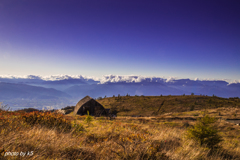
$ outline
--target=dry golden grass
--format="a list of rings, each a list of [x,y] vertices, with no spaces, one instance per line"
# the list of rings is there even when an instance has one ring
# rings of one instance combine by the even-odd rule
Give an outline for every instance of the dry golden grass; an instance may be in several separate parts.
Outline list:
[[[86,116],[74,116],[70,114],[63,117],[67,120],[78,124],[82,124],[84,130],[77,132],[76,131],[62,132],[57,127],[53,128],[37,124],[25,123],[16,113],[0,111],[0,159],[95,159],[100,160],[123,159],[127,160],[136,159],[152,159],[195,160],[211,160],[240,159],[240,126],[225,122],[225,118],[240,118],[240,103],[239,99],[227,99],[215,97],[197,96],[149,96],[105,98],[98,101],[107,108],[114,106],[118,108],[120,116],[113,120],[102,117],[95,118],[90,124],[85,123]],[[220,144],[221,147],[213,150],[203,146],[199,146],[195,141],[187,139],[185,136],[187,128],[194,125],[197,118],[201,117],[205,114],[219,118],[217,125],[223,140]],[[11,156],[9,152],[13,153],[30,152],[32,155]],[[129,117],[132,115],[142,115],[146,117]],[[161,108],[158,107],[165,101]]]
[[[234,98],[236,99],[230,99],[217,97],[201,96],[195,95],[193,96],[128,96],[114,97],[104,98],[97,101],[100,103],[106,108],[116,107],[119,111],[118,116],[130,116],[134,115],[153,116],[160,116],[163,114],[174,113],[179,114],[180,112],[197,111],[206,109],[231,108],[236,108],[240,111],[240,99]],[[236,117],[240,118],[240,112],[239,112],[231,111],[231,114]],[[223,111],[216,111],[216,114],[223,113],[228,113]],[[164,100],[163,106],[161,105]]]
[[[175,120],[167,122],[168,121],[157,121],[157,117],[147,117],[148,121],[147,122],[139,121],[140,118],[123,117],[115,120],[109,120],[100,117],[93,120],[90,125],[85,123],[83,119],[87,116],[82,116],[77,119],[77,123],[82,123],[85,130],[77,134],[59,132],[58,130],[42,127],[44,126],[28,125],[16,118],[14,119],[10,117],[11,122],[9,126],[5,126],[1,125],[0,130],[1,135],[0,144],[6,151],[13,152],[21,152],[33,151],[33,156],[3,156],[8,152],[2,152],[2,159],[86,159],[155,159],[174,159],[178,160],[207,159],[217,160],[232,159],[239,159],[240,155],[240,138],[238,133],[239,129],[238,127],[222,121],[218,125],[224,140],[221,144],[222,148],[217,149],[213,151],[205,147],[201,147],[195,142],[185,138],[186,128],[183,123],[194,124],[194,121],[187,121]]]

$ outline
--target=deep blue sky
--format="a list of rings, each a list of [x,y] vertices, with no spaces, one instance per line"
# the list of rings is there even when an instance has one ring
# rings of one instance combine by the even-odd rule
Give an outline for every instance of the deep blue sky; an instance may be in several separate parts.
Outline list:
[[[93,76],[100,77],[107,74],[124,75],[137,75],[166,77],[171,76],[182,78],[195,78],[234,79],[240,80],[240,0],[187,0],[154,0],[150,1],[136,0],[35,0],[0,0],[0,75],[6,74],[23,75],[29,74],[38,75],[64,74]]]

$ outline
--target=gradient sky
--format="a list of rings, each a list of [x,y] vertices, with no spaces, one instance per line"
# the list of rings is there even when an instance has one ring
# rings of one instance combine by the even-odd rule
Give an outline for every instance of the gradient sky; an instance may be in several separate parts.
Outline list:
[[[4,75],[8,74],[13,75],[53,75],[60,74],[94,76],[99,77],[110,74],[119,75],[132,75],[155,76],[165,77],[172,76],[182,78],[194,78],[229,79],[240,80],[240,0],[234,0],[153,0],[151,1],[143,0],[33,0],[0,0],[0,75]]]

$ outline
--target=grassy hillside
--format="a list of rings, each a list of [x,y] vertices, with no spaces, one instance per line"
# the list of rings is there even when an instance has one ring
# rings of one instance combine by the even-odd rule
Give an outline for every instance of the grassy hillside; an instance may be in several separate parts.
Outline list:
[[[239,159],[240,155],[240,127],[223,121],[217,122],[219,133],[223,138],[219,148],[211,149],[204,146],[200,146],[196,141],[185,138],[187,129],[196,123],[193,121],[166,121],[162,119],[157,120],[152,117],[146,117],[149,121],[143,121],[138,118],[132,119],[132,117],[120,117],[120,119],[108,120],[102,117],[94,119],[88,124],[86,121],[87,116],[77,116],[71,120],[64,116],[52,113],[40,113],[38,112],[32,113],[8,112],[0,111],[0,159],[72,159],[123,160],[141,160],[139,159],[160,160],[190,160],[194,159],[213,160]]]
[[[22,111],[10,111],[0,110],[0,159],[92,159],[103,160],[107,159],[128,160],[134,159],[165,160],[191,160],[195,159],[212,160],[239,159],[240,155],[240,126],[225,121],[226,118],[240,118],[240,103],[239,99],[225,99],[216,97],[194,96],[186,96],[132,97],[129,96],[125,97],[117,97],[105,98],[98,101],[107,108],[116,107],[119,111],[120,117],[109,121],[107,117],[100,117],[90,118],[86,115],[82,116],[75,116],[71,114],[63,115],[57,113],[45,112],[36,112],[26,113]],[[198,117],[203,117],[205,114],[210,116],[219,118],[214,124],[218,131],[217,132],[223,139],[216,148],[210,148],[200,144],[197,140],[186,138],[188,131],[196,126]],[[141,115],[150,117],[128,117],[131,115]]]
[[[230,99],[213,96],[214,97],[193,95],[191,96],[126,96],[114,97],[104,98],[97,101],[100,103],[106,108],[116,107],[119,112],[118,115],[121,116],[142,115],[143,116],[157,116],[161,115],[165,113],[176,112],[185,112],[190,111],[207,109],[224,108],[240,107],[240,99],[236,98],[230,98]]]

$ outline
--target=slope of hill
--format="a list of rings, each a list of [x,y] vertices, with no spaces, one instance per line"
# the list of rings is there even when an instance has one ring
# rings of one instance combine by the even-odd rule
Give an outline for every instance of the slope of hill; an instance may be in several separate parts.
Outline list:
[[[100,103],[106,108],[115,108],[119,111],[118,115],[127,116],[135,115],[150,116],[157,116],[165,113],[176,112],[183,112],[204,109],[210,109],[222,107],[236,107],[240,108],[240,99],[238,98],[229,98],[231,99],[216,97],[202,96],[198,96],[192,95],[194,96],[126,96],[114,97],[104,98],[97,101]]]

